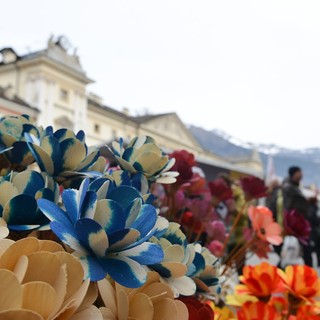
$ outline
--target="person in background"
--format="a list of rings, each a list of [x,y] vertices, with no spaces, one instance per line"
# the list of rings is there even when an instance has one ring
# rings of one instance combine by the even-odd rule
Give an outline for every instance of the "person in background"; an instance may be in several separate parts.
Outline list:
[[[284,181],[283,188],[283,199],[284,209],[289,211],[295,209],[306,216],[308,212],[308,203],[306,198],[304,197],[300,188],[300,184],[303,177],[301,168],[295,166],[291,166],[288,171],[288,178]]]
[[[288,171],[288,177],[285,181],[283,185],[283,200],[284,210],[290,211],[294,209],[298,211],[299,213],[303,214],[306,219],[308,218],[309,205],[307,200],[304,196],[300,188],[300,184],[303,177],[303,174],[301,168],[296,166],[291,166]],[[310,248],[310,241],[308,244],[303,246],[303,258],[307,266],[312,266],[312,258]]]

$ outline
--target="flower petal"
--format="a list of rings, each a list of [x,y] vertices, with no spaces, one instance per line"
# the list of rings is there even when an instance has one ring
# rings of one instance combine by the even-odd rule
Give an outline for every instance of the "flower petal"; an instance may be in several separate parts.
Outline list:
[[[109,243],[107,235],[104,229],[95,221],[87,218],[82,219],[78,220],[75,227],[75,231],[77,235],[77,239],[79,239],[82,244],[88,249],[93,251],[95,255],[99,257],[103,257],[106,253],[107,248],[109,247]]]
[[[135,261],[127,257],[121,256],[114,256],[111,258],[110,256],[102,261],[104,267],[112,278],[121,285],[130,288],[136,288],[142,286],[145,282],[147,278],[147,274],[145,269],[141,265]]]
[[[122,251],[118,255],[125,256],[126,256],[134,260],[143,265],[149,265],[159,263],[163,260],[164,255],[162,250],[161,247],[155,244],[151,243],[145,242],[131,249]]]

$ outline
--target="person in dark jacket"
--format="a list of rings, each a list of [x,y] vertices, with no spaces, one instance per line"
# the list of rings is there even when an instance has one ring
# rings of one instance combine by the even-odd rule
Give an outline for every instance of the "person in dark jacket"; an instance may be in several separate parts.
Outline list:
[[[294,166],[289,168],[288,173],[288,178],[284,181],[283,188],[283,201],[284,209],[289,211],[295,208],[299,212],[307,216],[308,212],[308,204],[307,200],[303,195],[300,189],[300,183],[303,177],[302,170],[298,166]]]
[[[290,211],[294,209],[298,211],[299,213],[303,214],[306,219],[308,218],[309,205],[307,200],[302,193],[300,187],[300,183],[303,177],[301,168],[295,166],[291,166],[288,171],[288,177],[285,181],[283,185],[283,204],[285,210]],[[310,240],[307,245],[303,245],[303,258],[307,266],[312,266],[312,258],[311,253]]]

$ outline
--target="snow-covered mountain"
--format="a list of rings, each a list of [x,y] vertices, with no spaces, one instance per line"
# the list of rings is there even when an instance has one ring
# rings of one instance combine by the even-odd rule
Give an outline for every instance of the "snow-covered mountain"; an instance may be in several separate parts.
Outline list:
[[[312,148],[296,150],[281,147],[274,144],[258,144],[247,142],[232,136],[221,130],[215,129],[210,131],[191,125],[189,128],[191,132],[202,147],[226,158],[233,158],[249,156],[253,149],[258,150],[265,167],[267,163],[269,154],[273,155],[276,172],[278,176],[285,177],[289,166],[296,165],[302,167],[304,174],[304,184],[316,184],[320,187],[320,148]]]

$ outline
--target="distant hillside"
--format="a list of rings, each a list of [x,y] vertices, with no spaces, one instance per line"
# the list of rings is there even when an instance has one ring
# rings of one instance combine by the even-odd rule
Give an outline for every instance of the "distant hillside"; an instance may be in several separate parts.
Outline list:
[[[271,151],[273,155],[276,172],[277,175],[283,178],[287,175],[288,167],[295,165],[300,166],[304,172],[304,184],[306,185],[315,184],[320,186],[320,148],[312,148],[300,150],[295,150],[279,147],[275,145],[255,144],[243,142],[219,130],[214,130],[210,131],[194,126],[190,126],[190,130],[202,147],[221,156],[228,158],[229,157],[233,158],[238,157],[249,156],[252,151],[252,148],[256,148],[260,153],[264,165],[266,169],[268,158],[268,152]]]

